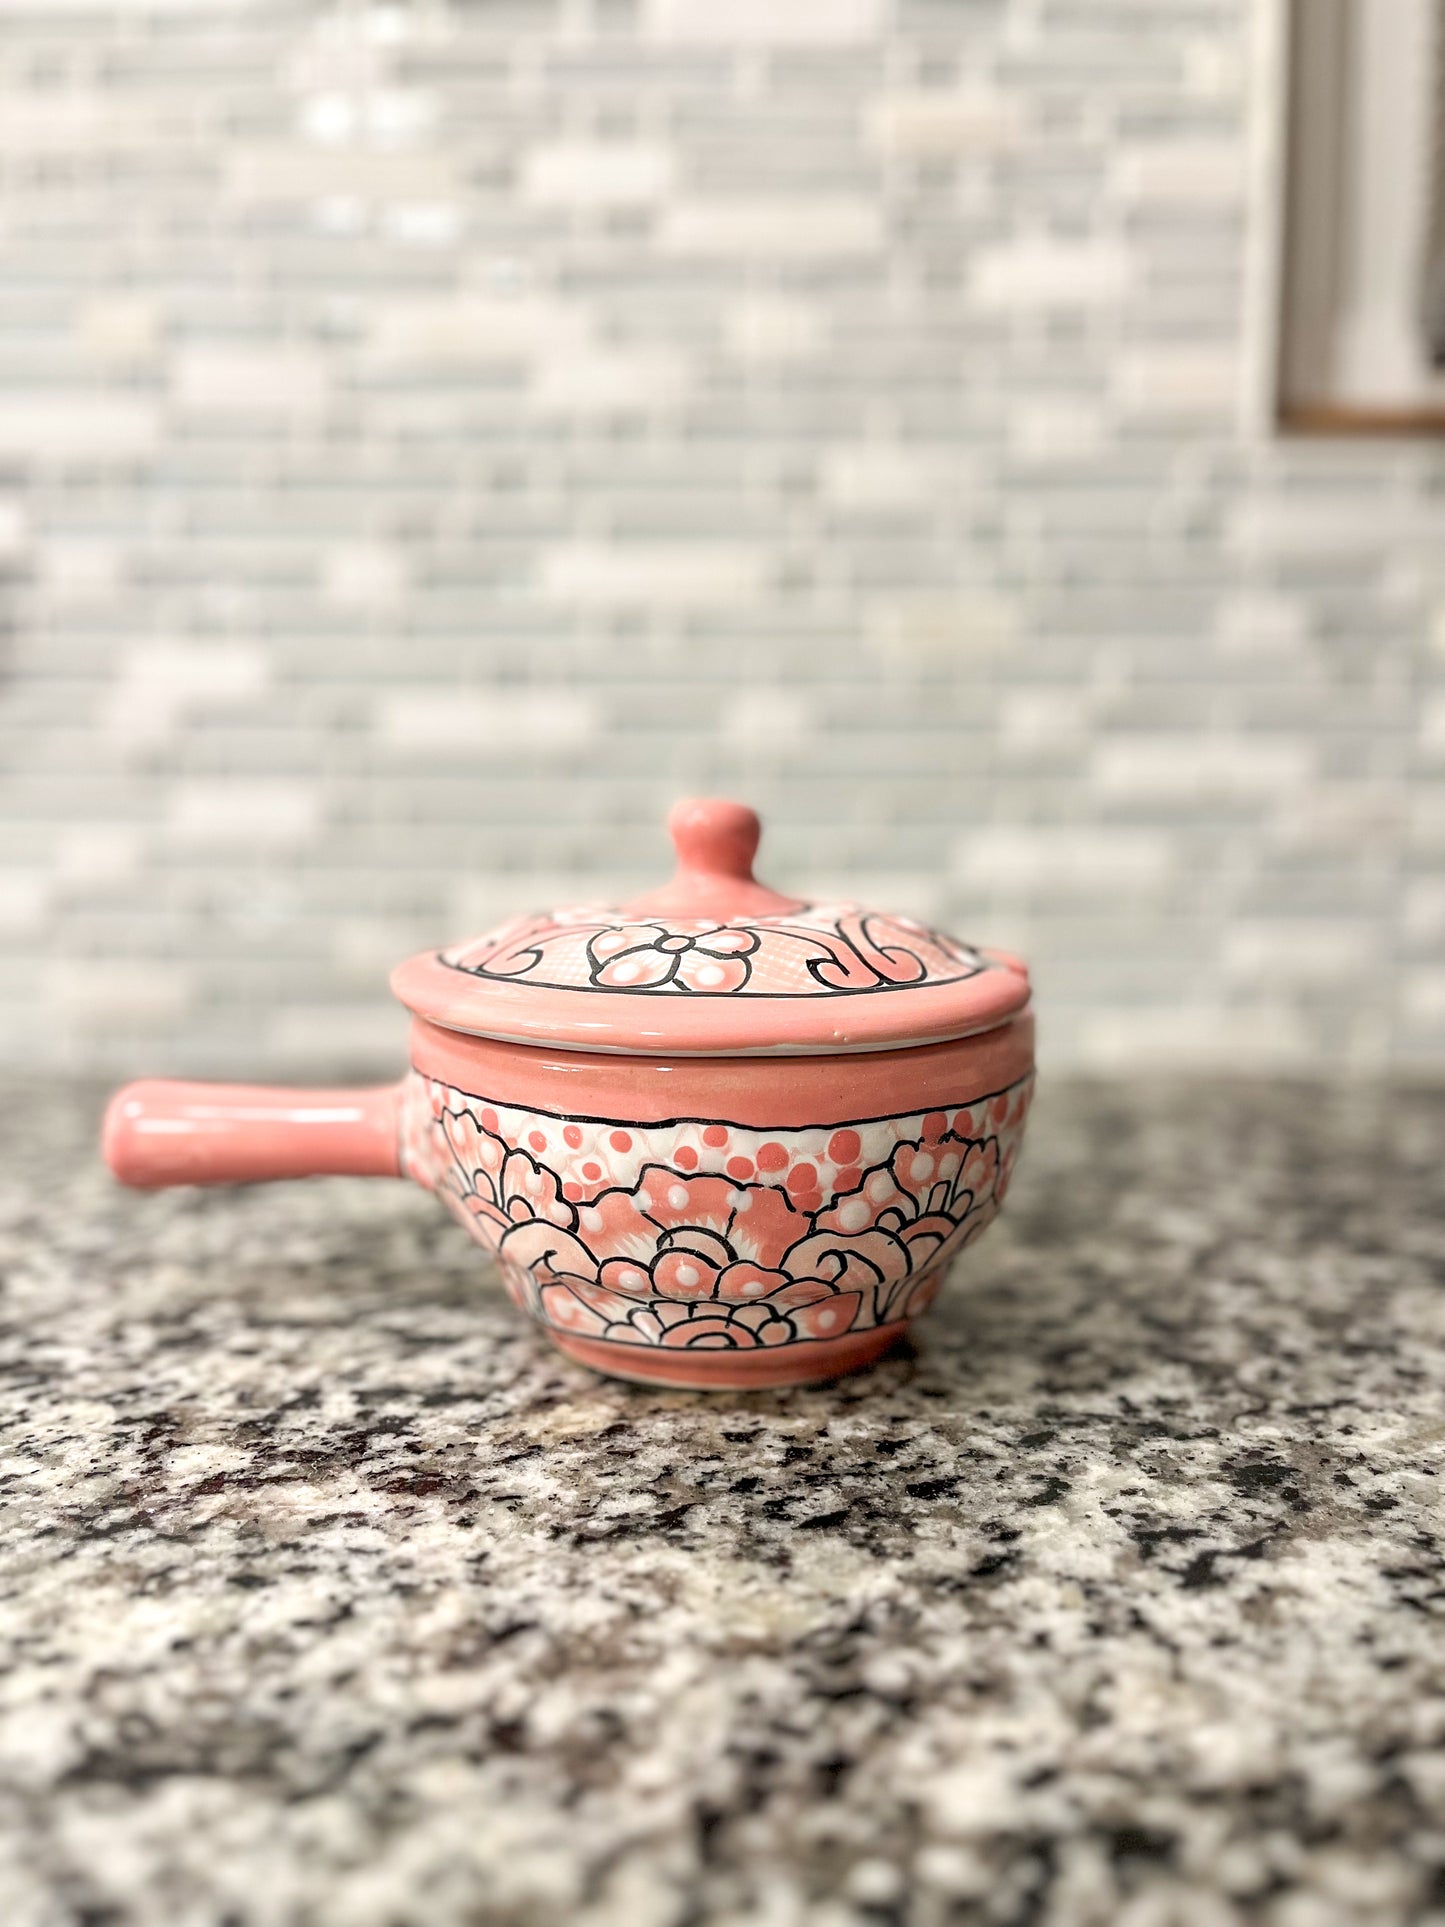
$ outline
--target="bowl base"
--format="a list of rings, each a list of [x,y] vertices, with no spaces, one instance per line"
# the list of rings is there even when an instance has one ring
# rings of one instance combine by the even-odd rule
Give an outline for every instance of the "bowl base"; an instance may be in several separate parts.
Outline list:
[[[542,1328],[563,1353],[599,1373],[637,1383],[685,1390],[743,1390],[824,1382],[872,1363],[892,1348],[909,1327],[906,1320],[827,1340],[803,1341],[750,1351],[663,1348],[628,1344],[565,1333],[548,1325]]]

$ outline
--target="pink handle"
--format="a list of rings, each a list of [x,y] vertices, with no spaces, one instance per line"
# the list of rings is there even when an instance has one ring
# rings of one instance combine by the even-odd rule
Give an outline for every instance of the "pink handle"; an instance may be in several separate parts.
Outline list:
[[[400,1176],[398,1133],[400,1085],[361,1090],[295,1089],[158,1080],[128,1084],[110,1100],[102,1131],[103,1154],[115,1177],[137,1188],[263,1181],[317,1175]]]

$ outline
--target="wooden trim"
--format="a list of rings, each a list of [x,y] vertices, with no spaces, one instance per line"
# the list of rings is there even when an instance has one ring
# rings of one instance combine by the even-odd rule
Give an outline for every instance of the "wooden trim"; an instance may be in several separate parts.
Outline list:
[[[1311,404],[1292,402],[1281,406],[1277,422],[1282,433],[1310,437],[1445,437],[1445,407],[1405,408],[1368,408],[1328,403]]]

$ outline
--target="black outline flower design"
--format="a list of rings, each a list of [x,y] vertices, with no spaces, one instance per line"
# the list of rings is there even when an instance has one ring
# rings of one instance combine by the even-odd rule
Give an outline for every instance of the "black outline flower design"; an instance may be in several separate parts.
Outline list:
[[[609,990],[656,990],[669,986],[696,994],[730,994],[746,985],[751,971],[750,956],[758,948],[758,933],[723,924],[705,925],[689,930],[671,930],[657,924],[627,924],[597,933],[586,946],[592,985]]]

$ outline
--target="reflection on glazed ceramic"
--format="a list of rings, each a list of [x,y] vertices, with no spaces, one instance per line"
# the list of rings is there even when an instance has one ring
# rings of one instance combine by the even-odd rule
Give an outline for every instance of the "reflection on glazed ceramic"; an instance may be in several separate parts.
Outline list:
[[[907,1322],[931,1303],[952,1260],[993,1220],[1006,1194],[1033,1087],[1033,1076],[949,1110],[776,1132],[694,1119],[654,1126],[563,1118],[495,1103],[413,1072],[403,1099],[402,1158],[408,1173],[437,1192],[474,1238],[497,1256],[513,1300],[543,1325],[570,1336],[632,1346],[733,1351],[832,1339]]]

